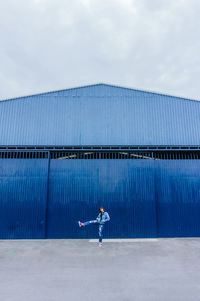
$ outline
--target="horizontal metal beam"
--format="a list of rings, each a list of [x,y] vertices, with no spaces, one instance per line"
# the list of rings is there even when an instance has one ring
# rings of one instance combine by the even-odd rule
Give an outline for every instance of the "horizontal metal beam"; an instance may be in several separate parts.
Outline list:
[[[179,150],[177,151],[186,150],[200,150],[200,145],[180,146],[174,146],[176,145],[170,146],[171,145],[165,146],[156,145],[154,146],[135,146],[131,145],[121,146],[122,145],[114,146],[62,146],[17,146],[19,145],[13,146],[2,146],[4,145],[0,146],[0,151],[15,151],[13,150],[21,151],[19,150],[26,151],[78,151],[90,150],[97,151],[108,151],[106,150],[121,151],[125,150],[134,151],[165,151],[174,150],[172,151]]]

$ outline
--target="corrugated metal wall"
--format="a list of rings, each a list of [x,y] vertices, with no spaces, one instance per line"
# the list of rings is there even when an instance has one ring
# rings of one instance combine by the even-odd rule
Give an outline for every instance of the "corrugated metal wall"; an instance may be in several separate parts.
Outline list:
[[[200,102],[152,93],[117,87],[102,84],[79,88],[60,91],[5,101],[0,101],[0,145],[200,145]]]
[[[106,207],[112,219],[107,225],[105,232],[105,237],[153,237],[200,236],[200,183],[199,179],[200,173],[200,160],[144,160],[140,159],[134,160],[117,160],[113,159],[79,160],[17,159],[0,159],[0,238],[88,238],[97,236],[97,230],[94,224],[82,230],[76,224],[79,219],[83,221],[96,218],[100,204]]]

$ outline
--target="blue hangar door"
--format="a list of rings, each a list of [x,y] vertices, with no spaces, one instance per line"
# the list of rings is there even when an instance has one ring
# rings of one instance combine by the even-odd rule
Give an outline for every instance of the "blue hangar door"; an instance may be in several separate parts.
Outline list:
[[[157,219],[158,237],[183,237],[200,236],[200,160],[188,160],[157,160],[154,162],[155,168],[155,181],[156,185],[155,198],[157,205]]]
[[[45,238],[45,222],[46,210],[47,190],[48,168],[48,159],[10,159],[0,159],[0,239],[12,239],[35,238]]]
[[[97,237],[97,226],[93,224],[83,228],[79,228],[77,224],[78,220],[84,221],[88,220],[95,219],[98,213],[98,209],[100,205],[104,206],[110,215],[111,220],[106,226],[104,233],[104,237],[115,238],[156,237],[156,214],[155,201],[154,164],[153,160],[131,160],[103,159],[89,160],[85,159],[75,160],[68,160],[50,159],[48,201],[48,207],[47,238],[93,238]]]
[[[99,205],[104,206],[111,216],[111,221],[105,226],[104,237],[116,238],[141,237],[155,237],[200,236],[200,153],[185,152],[178,154],[153,153],[154,160],[148,154],[144,156],[134,153],[129,153],[129,158],[133,156],[138,160],[130,159],[121,153],[109,154],[110,159],[106,159],[104,153],[88,158],[88,153],[83,153],[37,152],[0,152],[0,239],[37,238],[90,238],[97,237],[97,228],[94,224],[84,228],[80,228],[76,225],[78,220],[84,221],[97,218]]]

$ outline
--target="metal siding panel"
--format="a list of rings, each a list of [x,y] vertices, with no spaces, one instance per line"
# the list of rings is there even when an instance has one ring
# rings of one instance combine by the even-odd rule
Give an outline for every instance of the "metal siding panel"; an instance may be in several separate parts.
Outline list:
[[[35,160],[21,159],[14,160],[4,159],[0,159],[0,197],[1,195],[0,204],[0,239],[44,238],[45,224],[46,197],[47,181],[48,160],[40,159]]]
[[[49,93],[0,102],[0,144],[3,145],[175,145],[200,145],[200,102],[152,93],[110,86],[104,84]]]
[[[111,217],[111,221],[106,226],[104,233],[106,237],[114,238],[123,237],[156,237],[156,226],[154,194],[153,160],[107,160],[102,159],[98,160],[51,160],[50,164],[49,193],[48,220],[48,225],[47,238],[88,238],[97,237],[97,228],[95,224],[83,229],[78,227],[77,220],[85,221],[96,218],[99,206],[102,205],[107,209]]]
[[[158,226],[158,237],[175,237],[200,236],[200,164],[200,160],[175,160],[171,161],[167,160],[157,160],[155,163],[155,172],[156,194]]]

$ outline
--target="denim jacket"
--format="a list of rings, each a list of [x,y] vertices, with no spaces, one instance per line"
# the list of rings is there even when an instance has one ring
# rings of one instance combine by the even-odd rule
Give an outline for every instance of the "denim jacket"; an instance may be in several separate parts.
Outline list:
[[[105,211],[102,215],[102,220],[101,218],[101,214],[100,212],[96,219],[99,224],[104,225],[105,223],[106,222],[110,220],[110,217],[108,213],[106,212]]]

